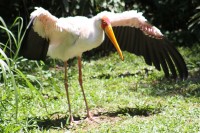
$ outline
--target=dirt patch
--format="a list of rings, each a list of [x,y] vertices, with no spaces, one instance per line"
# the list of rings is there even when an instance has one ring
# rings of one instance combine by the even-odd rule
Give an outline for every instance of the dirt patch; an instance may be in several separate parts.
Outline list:
[[[78,123],[73,124],[75,125],[69,126],[67,127],[69,128],[73,131],[76,132],[76,129],[78,128],[80,129],[81,127],[81,131],[86,132],[89,130],[87,129],[94,129],[99,127],[103,124],[116,125],[114,124],[122,120],[123,118],[116,116],[117,117],[112,117],[105,115],[94,114],[93,119],[94,119],[93,121],[86,119],[85,119],[78,121]],[[100,113],[102,113],[101,111]]]

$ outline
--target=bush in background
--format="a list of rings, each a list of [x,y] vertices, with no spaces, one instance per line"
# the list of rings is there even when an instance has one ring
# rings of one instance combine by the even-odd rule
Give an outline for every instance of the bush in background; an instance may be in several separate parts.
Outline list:
[[[33,1],[25,0],[13,0],[11,1],[3,0],[0,4],[0,15],[8,24],[13,22],[14,19],[18,16],[24,17],[25,24],[27,24],[29,20],[29,14],[33,11],[35,6],[39,6],[43,7],[48,10],[53,14],[59,17],[64,16],[62,17],[78,15],[82,15],[90,17],[94,15],[103,10],[107,10],[117,12],[121,12],[121,11],[134,9],[143,12],[145,17],[152,23],[158,27],[162,29],[162,30],[170,39],[175,41],[182,45],[186,46],[190,46],[195,43],[199,41],[199,36],[198,32],[191,32],[191,30],[188,30],[189,23],[188,22],[195,13],[195,9],[200,3],[196,0],[184,0],[180,1],[172,0],[150,0],[152,1],[146,0],[83,0],[49,0],[48,2],[45,0],[31,0]],[[193,27],[196,28],[198,27]]]

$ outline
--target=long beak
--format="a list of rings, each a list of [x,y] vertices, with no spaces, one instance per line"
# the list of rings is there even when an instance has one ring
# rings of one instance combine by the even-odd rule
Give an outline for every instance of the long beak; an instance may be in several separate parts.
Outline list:
[[[105,32],[115,47],[122,61],[123,59],[124,61],[124,58],[121,50],[119,46],[115,36],[112,28],[111,25],[109,25],[105,27]]]

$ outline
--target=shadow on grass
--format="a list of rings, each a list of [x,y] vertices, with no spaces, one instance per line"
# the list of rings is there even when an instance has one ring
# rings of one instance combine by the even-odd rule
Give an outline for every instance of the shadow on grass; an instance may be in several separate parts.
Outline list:
[[[37,128],[38,126],[40,130],[58,129],[66,128],[66,125],[69,125],[68,120],[69,122],[69,116],[65,115],[67,114],[58,113],[60,112],[56,112],[52,114],[49,114],[49,116],[41,117],[39,117],[29,118],[30,123],[28,123],[32,125],[34,122],[34,126],[35,124]],[[81,120],[82,118],[78,116],[74,116],[74,120],[77,121]],[[30,129],[31,131],[31,128]]]
[[[193,96],[196,97],[200,97],[200,70],[199,70],[194,73],[191,73],[189,77],[184,81],[179,81],[181,80],[176,81],[167,79],[164,79],[156,81],[155,82],[150,84],[150,88],[151,88],[150,94],[154,96],[174,95],[181,95],[187,97]],[[142,83],[141,86],[143,86]]]
[[[124,107],[126,108],[118,108],[118,110],[110,112],[105,112],[99,114],[104,115],[111,117],[124,116],[142,116],[147,117],[152,115],[161,113],[162,109],[161,107],[157,107],[146,105],[148,106],[136,106],[136,108]]]
[[[141,80],[137,83],[134,83],[138,86],[134,86],[129,90],[136,91],[140,92],[140,88],[142,91],[142,93],[146,93],[148,94],[146,95],[159,96],[168,96],[181,95],[185,97],[200,97],[200,70],[199,70],[194,73],[190,73],[190,75],[187,79],[183,81],[179,79],[175,80],[173,79],[167,79],[165,78],[157,80],[148,80],[150,79],[145,80]],[[144,88],[146,91],[144,92]]]
[[[115,111],[105,112],[98,112],[94,114],[92,114],[96,117],[106,116],[107,118],[105,119],[109,119],[112,117],[133,116],[140,116],[147,117],[156,114],[160,113],[162,110],[162,108],[160,107],[150,106],[148,105],[144,106],[146,105],[142,106],[137,106],[134,108],[125,107],[123,108],[119,108]],[[34,124],[37,127],[41,130],[57,129],[68,128],[69,124],[67,122],[69,118],[69,117],[64,114],[62,114],[57,112],[55,113],[50,115],[46,117],[41,117],[29,118],[30,125]],[[79,117],[74,117],[75,122],[76,121],[80,121],[86,119],[78,116]],[[30,129],[28,130],[31,130],[31,126]]]
[[[97,75],[93,75],[89,78],[94,79],[96,78],[97,79],[105,79],[116,78],[120,78],[124,77],[122,78],[129,77],[139,76],[143,77],[143,78],[148,76],[150,72],[151,74],[153,70],[146,67],[147,68],[144,68],[133,73],[132,73],[128,71],[124,73],[122,73],[118,75],[113,75],[110,73],[104,73]]]

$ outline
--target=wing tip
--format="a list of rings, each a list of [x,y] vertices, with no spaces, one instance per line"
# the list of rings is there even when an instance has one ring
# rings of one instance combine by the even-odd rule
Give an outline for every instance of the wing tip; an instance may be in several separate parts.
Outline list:
[[[160,30],[156,27],[150,24],[150,23],[146,21],[144,22],[139,24],[139,28],[142,32],[143,31],[144,34],[147,35],[152,38],[159,39],[163,39],[164,37],[164,36]]]
[[[42,14],[49,14],[49,12],[48,11],[41,7],[35,7],[35,10],[31,13],[30,17],[31,19],[36,17]]]

